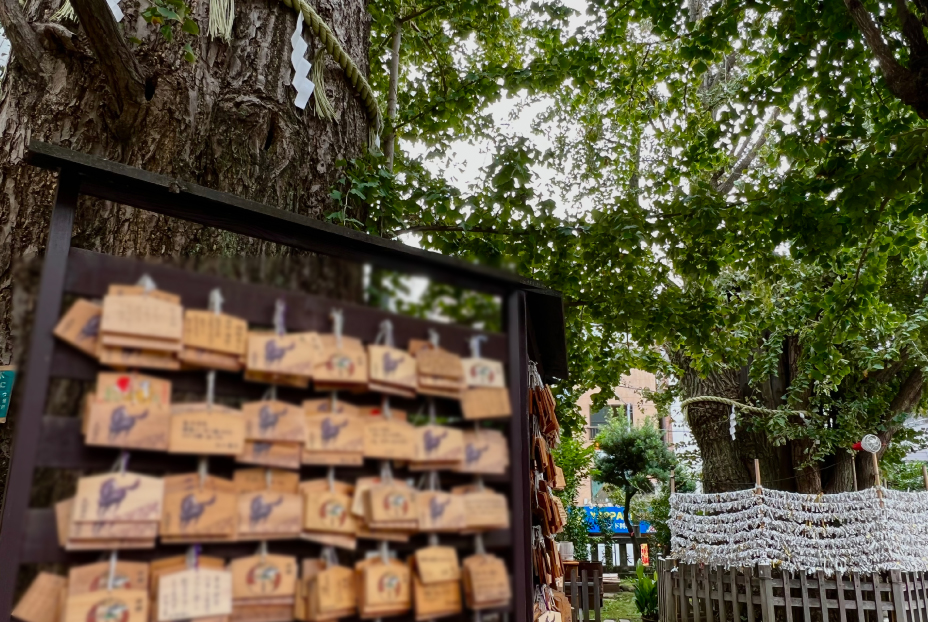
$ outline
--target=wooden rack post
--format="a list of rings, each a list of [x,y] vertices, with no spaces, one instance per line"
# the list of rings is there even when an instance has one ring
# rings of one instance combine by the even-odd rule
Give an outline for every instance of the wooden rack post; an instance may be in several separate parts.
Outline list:
[[[206,308],[209,290],[221,285],[228,312],[255,323],[267,321],[276,298],[284,298],[289,309],[297,309],[291,324],[294,330],[317,330],[326,324],[332,302],[319,297],[242,283],[70,247],[77,197],[86,195],[303,250],[376,266],[500,296],[504,334],[491,334],[484,348],[487,355],[507,363],[513,416],[508,423],[512,461],[507,474],[486,480],[511,499],[512,529],[488,533],[484,544],[505,559],[513,577],[512,620],[532,619],[532,579],[529,470],[530,451],[527,412],[528,359],[534,360],[546,381],[567,378],[566,338],[562,295],[533,280],[415,248],[185,182],[44,143],[32,142],[27,153],[28,163],[60,172],[34,319],[24,385],[18,407],[10,473],[0,525],[0,621],[9,619],[20,564],[92,562],[98,553],[64,551],[57,543],[54,509],[28,507],[35,468],[107,470],[119,451],[83,445],[79,417],[48,416],[44,412],[50,377],[93,382],[99,368],[97,363],[52,338],[52,330],[59,317],[63,295],[102,297],[109,283],[135,282],[143,273],[150,273],[160,286],[179,295],[185,307]],[[447,349],[468,356],[467,339],[482,331],[391,314],[378,309],[340,303],[346,316],[347,335],[373,342],[380,320],[390,318],[398,341],[424,337],[428,328],[441,328]],[[196,471],[196,457],[133,451],[133,469],[164,474]],[[265,385],[242,382],[238,376],[219,372],[215,387],[216,396],[259,399]],[[182,371],[169,373],[176,391],[202,391],[203,373]],[[254,543],[204,544],[207,552],[224,558],[252,554]],[[296,555],[319,554],[319,544],[283,540],[270,548]],[[156,550],[124,552],[127,558],[142,559],[183,552],[184,546],[160,544]],[[211,471],[230,473],[236,466],[230,457],[211,460]],[[281,399],[301,400],[305,392],[281,387]],[[472,538],[457,534],[446,538],[450,545],[470,546]],[[325,468],[302,465],[301,475],[323,477]],[[448,620],[467,621],[469,613]],[[392,620],[413,620],[412,613]],[[362,466],[353,475],[367,474]]]

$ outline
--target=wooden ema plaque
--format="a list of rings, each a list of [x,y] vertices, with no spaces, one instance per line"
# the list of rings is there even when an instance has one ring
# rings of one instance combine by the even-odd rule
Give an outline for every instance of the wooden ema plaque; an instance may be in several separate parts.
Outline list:
[[[102,306],[95,304],[83,299],[78,298],[54,328],[53,332],[55,336],[92,357],[96,358],[99,341],[100,320],[102,315]]]
[[[303,449],[303,444],[298,442],[281,442],[246,440],[241,454],[235,456],[238,463],[263,465],[267,467],[298,470],[300,466]]]
[[[417,386],[417,364],[415,358],[407,352],[397,348],[380,345],[368,345],[369,374],[369,390],[414,399]]]
[[[245,423],[245,436],[246,440],[303,442],[306,435],[304,410],[299,406],[278,401],[259,401],[242,404],[242,412]]]
[[[241,411],[217,405],[210,406],[204,403],[173,404],[168,451],[172,453],[185,453],[199,455],[238,455],[244,450],[245,423]]]
[[[380,417],[367,422],[364,431],[364,454],[366,458],[406,460],[415,455],[417,440],[415,427],[406,422],[396,419],[388,419]]]
[[[65,606],[64,622],[86,622],[90,620],[116,620],[120,622],[148,622],[148,593],[143,589],[114,589],[84,593],[68,597]]]
[[[418,526],[418,506],[416,500],[416,490],[410,487],[405,482],[395,481],[391,483],[380,483],[369,488],[366,493],[365,508],[366,525],[373,529],[380,529],[410,531],[415,531]]]
[[[506,497],[488,489],[480,491],[471,491],[462,495],[464,503],[466,518],[466,529],[470,532],[510,528],[510,514]]]
[[[163,479],[132,473],[109,473],[95,476],[83,477],[79,479],[71,518],[72,522],[140,522],[159,521],[162,513]]]
[[[232,575],[229,571],[206,568],[202,566],[168,574],[161,575],[158,581],[157,619],[161,622],[226,615],[232,613]]]
[[[414,609],[417,620],[425,620],[459,613],[462,609],[460,570],[456,550],[452,547],[435,546],[421,549],[409,560],[412,572]]]
[[[327,566],[322,560],[312,559],[304,559],[302,565],[302,579],[299,583],[297,605],[295,609],[295,618],[309,622],[325,622],[356,614],[357,609],[357,592],[354,572],[349,568],[341,566]]]
[[[468,388],[506,388],[505,376],[502,362],[483,358],[466,358],[461,360],[465,382]]]
[[[87,445],[114,447],[155,451],[167,451],[172,420],[170,405],[166,404],[94,401],[89,404],[85,441]]]
[[[314,372],[314,366],[322,357],[322,346],[319,335],[313,332],[291,333],[280,335],[270,332],[253,332],[248,333],[247,370],[288,377],[311,378]]]
[[[501,432],[494,430],[480,430],[478,431],[464,431],[464,460],[454,470],[461,473],[482,474],[504,474],[509,464],[508,440]]]
[[[183,310],[179,303],[163,300],[158,296],[142,295],[106,295],[103,300],[103,308],[100,325],[100,330],[104,345],[109,334],[142,339],[150,350],[171,349],[181,342],[183,334]],[[128,347],[144,347],[139,345],[128,345]],[[122,343],[115,343],[112,345],[125,345]],[[159,342],[165,346],[159,348]]]
[[[162,540],[169,538],[175,543],[188,542],[195,543],[206,537],[212,539],[234,539],[236,534],[236,515],[238,498],[236,486],[232,481],[213,476],[202,478],[196,473],[164,477],[164,499],[160,530]]]
[[[463,565],[464,591],[468,608],[478,610],[507,606],[512,598],[512,592],[509,575],[504,562],[496,556],[487,554],[481,555],[477,554],[465,559]]]
[[[465,504],[462,496],[445,492],[433,491],[422,491],[417,494],[418,516],[418,530],[424,532],[461,532],[467,527],[467,520]]]
[[[138,405],[170,406],[172,385],[170,381],[137,373],[99,372],[97,376],[96,388],[94,393],[96,401],[110,403],[126,403]]]
[[[411,609],[411,574],[408,566],[402,562],[394,559],[385,562],[379,557],[374,557],[358,562],[355,567],[360,580],[361,590],[359,602],[360,616],[365,619],[398,615]]]
[[[247,351],[247,321],[230,315],[201,310],[187,309],[184,313],[183,336],[183,345],[188,348],[236,356],[245,356]]]
[[[322,351],[314,366],[313,375],[314,383],[317,390],[322,391],[345,389],[349,390],[366,388],[368,377],[367,352],[360,340],[345,336],[341,337],[341,347],[338,347],[337,341],[334,335],[323,335],[319,337],[322,345]]]
[[[440,466],[457,466],[464,458],[464,437],[461,430],[447,426],[427,425],[416,428],[417,442],[416,446],[415,459],[417,466],[429,466],[433,468],[440,468]]]
[[[358,528],[357,520],[351,513],[351,497],[343,492],[324,490],[304,492],[305,501],[303,527],[306,531],[315,532],[345,534],[355,534]]]
[[[479,387],[463,390],[461,397],[461,409],[466,420],[477,420],[506,418],[511,417],[512,413],[510,397],[508,390],[504,388]]]
[[[32,582],[12,612],[12,616],[24,622],[59,622],[67,594],[67,578],[46,572],[40,572]]]
[[[263,556],[255,555],[231,560],[228,567],[232,574],[232,594],[233,602],[236,606],[245,601],[269,605],[282,603],[292,605],[295,598],[297,578],[297,558],[292,556],[268,554]]]
[[[110,578],[110,565],[109,561],[104,561],[70,568],[67,583],[67,594],[70,596],[99,591],[108,589]],[[140,589],[147,590],[149,577],[149,564],[142,562],[134,562],[117,560],[113,574],[112,587],[116,589],[136,590]]]
[[[299,473],[278,469],[250,468],[252,469],[237,469],[233,475],[233,481],[239,493],[264,491],[281,492],[289,494],[299,493],[300,487]]]
[[[238,540],[282,539],[299,537],[302,524],[302,500],[299,494],[264,490],[239,494],[237,505],[238,509]]]

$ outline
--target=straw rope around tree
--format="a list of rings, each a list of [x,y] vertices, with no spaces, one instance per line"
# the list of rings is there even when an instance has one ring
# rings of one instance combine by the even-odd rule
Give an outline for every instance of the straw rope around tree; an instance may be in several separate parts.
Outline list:
[[[808,411],[784,409],[771,409],[744,404],[732,399],[714,396],[700,396],[689,398],[681,402],[681,408],[685,414],[687,408],[690,404],[702,402],[710,402],[728,405],[742,411],[760,414],[788,414],[797,415],[804,417],[810,414]]]
[[[371,148],[379,149],[380,135],[383,124],[382,114],[374,92],[356,64],[346,52],[335,34],[316,11],[303,0],[280,0],[284,5],[300,12],[313,32],[321,41],[325,49],[335,60],[344,71],[350,83],[361,99],[364,104],[370,127],[370,133],[369,140]],[[325,91],[318,83],[314,94],[317,98],[317,112],[327,110],[326,104],[319,100],[320,95],[319,91]],[[322,58],[317,55],[315,64],[321,64]]]

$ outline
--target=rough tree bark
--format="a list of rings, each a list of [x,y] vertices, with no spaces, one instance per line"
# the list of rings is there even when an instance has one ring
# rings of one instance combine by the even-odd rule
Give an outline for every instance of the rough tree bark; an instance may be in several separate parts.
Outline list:
[[[368,125],[363,106],[334,60],[328,59],[325,73],[326,91],[337,113],[333,123],[315,118],[312,102],[302,111],[293,106],[289,41],[297,14],[276,0],[238,0],[230,42],[207,38],[209,0],[191,0],[191,10],[203,33],[197,37],[182,34],[175,25],[175,41],[169,43],[139,16],[148,1],[121,0],[125,18],[114,30],[127,44],[144,80],[141,106],[132,119],[123,115],[125,99],[139,96],[123,58],[122,76],[113,77],[111,64],[120,61],[99,53],[99,45],[79,23],[47,24],[60,0],[27,0],[20,10],[18,0],[0,0],[0,19],[8,31],[25,17],[27,31],[18,31],[27,48],[14,42],[13,56],[0,88],[0,364],[10,363],[14,346],[10,335],[13,267],[17,259],[34,257],[43,253],[56,175],[23,164],[23,157],[30,139],[46,141],[235,194],[309,216],[320,217],[334,208],[328,194],[337,177],[336,160],[361,156],[368,142]],[[188,257],[199,256],[287,255],[289,250],[242,236],[212,230],[113,203],[83,198],[78,206],[74,226],[73,246],[119,255]],[[370,22],[363,0],[308,0],[336,34],[361,71],[368,74]],[[300,284],[332,297],[357,299],[361,291],[361,267],[316,257],[304,257],[295,270]],[[0,491],[4,488],[14,420],[0,430]],[[196,63],[185,62],[181,48],[189,40],[197,54]],[[322,44],[306,31],[310,59]],[[78,14],[94,3],[74,0]],[[92,18],[113,20],[104,4],[105,13],[95,12]],[[128,44],[133,37],[142,44]]]

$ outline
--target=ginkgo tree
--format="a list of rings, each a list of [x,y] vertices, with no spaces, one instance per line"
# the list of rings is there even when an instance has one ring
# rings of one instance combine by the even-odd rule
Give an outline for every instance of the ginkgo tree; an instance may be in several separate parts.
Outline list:
[[[687,415],[703,459],[706,490],[725,490],[751,485],[753,458],[760,459],[763,480],[771,486],[804,491],[839,491],[873,484],[870,460],[856,459],[851,446],[865,433],[878,433],[886,445],[907,435],[901,421],[919,408],[923,393],[928,256],[925,245],[927,127],[924,120],[925,3],[808,1],[758,3],[735,1],[673,3],[589,1],[582,16],[559,2],[501,3],[481,12],[465,2],[444,15],[438,8],[416,18],[412,43],[405,28],[396,57],[383,46],[383,67],[397,57],[395,134],[398,138],[392,175],[375,161],[352,162],[336,191],[345,206],[362,206],[361,226],[386,237],[414,232],[423,247],[520,270],[565,293],[572,377],[556,387],[565,411],[585,389],[615,385],[631,366],[659,371],[670,381],[662,405],[672,397],[717,396],[770,409],[765,413],[735,412],[737,441],[730,436],[728,404],[691,403]],[[468,185],[453,179],[457,145],[478,145],[489,162]],[[374,19],[374,40],[395,42],[397,16],[414,14],[426,6],[388,10]],[[498,109],[505,98],[513,118],[532,117],[531,136],[509,130]]]

